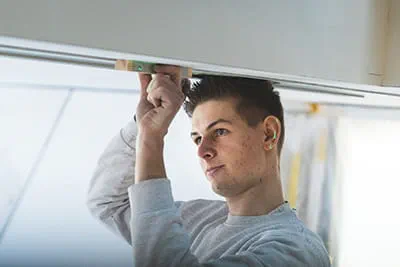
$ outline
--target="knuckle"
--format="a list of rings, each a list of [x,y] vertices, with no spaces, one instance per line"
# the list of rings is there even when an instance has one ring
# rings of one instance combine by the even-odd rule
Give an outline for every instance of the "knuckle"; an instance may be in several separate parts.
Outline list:
[[[161,86],[157,88],[158,92],[163,95],[169,95],[170,91],[169,89],[164,86]]]
[[[159,79],[155,78],[154,80],[153,78],[153,86],[152,84],[153,88],[155,88],[159,87],[160,82]]]

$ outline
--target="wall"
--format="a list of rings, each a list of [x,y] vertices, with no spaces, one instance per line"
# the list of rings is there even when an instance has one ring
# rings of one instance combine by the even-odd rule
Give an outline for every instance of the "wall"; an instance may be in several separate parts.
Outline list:
[[[387,120],[365,119],[347,117],[340,119],[337,133],[338,151],[340,155],[337,166],[340,171],[337,177],[340,181],[342,190],[341,205],[343,209],[340,215],[341,224],[340,233],[339,256],[336,261],[340,267],[371,267],[376,266],[395,267],[400,266],[400,260],[398,256],[398,241],[400,237],[400,218],[398,214],[399,176],[400,168],[397,155],[400,145],[397,140],[400,133],[400,124],[399,117],[395,120]],[[384,133],[385,138],[381,138],[377,132]]]
[[[132,118],[138,99],[138,94],[124,94],[100,92],[76,92],[72,96],[52,139],[29,183],[27,190],[0,244],[0,266],[132,266],[132,255],[128,244],[105,228],[90,215],[85,204],[89,182],[99,156],[111,138]],[[65,97],[65,92],[49,90],[9,89],[1,88],[0,100],[13,104],[3,105],[0,114],[0,124],[8,131],[1,133],[0,151],[9,151],[7,160],[10,161],[22,180],[26,180],[26,175],[38,155],[38,150],[52,125],[52,120],[57,110],[57,106]],[[190,137],[190,124],[186,114],[180,112],[173,124],[166,139],[165,162],[168,175],[172,181],[174,198],[178,200],[185,200],[199,198],[208,198],[221,199],[212,192],[208,182],[199,165],[195,147]],[[0,179],[13,184],[14,173],[9,172]],[[6,200],[7,194],[1,194],[1,201]],[[24,99],[19,101],[21,95],[25,95]],[[182,162],[186,167],[182,169]]]

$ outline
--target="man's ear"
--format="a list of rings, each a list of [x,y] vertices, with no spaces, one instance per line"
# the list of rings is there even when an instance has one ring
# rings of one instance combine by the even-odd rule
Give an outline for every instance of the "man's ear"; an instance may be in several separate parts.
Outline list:
[[[266,117],[263,122],[264,136],[264,148],[267,150],[271,150],[276,147],[277,147],[281,132],[281,124],[279,120],[275,116],[269,115],[271,116]]]

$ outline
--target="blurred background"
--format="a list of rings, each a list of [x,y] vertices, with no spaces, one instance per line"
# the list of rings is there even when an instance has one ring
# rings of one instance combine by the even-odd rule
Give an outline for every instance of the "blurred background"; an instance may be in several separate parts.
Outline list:
[[[400,218],[397,211],[400,166],[398,159],[400,128],[400,0],[316,1],[255,1],[252,5],[237,1],[215,3],[212,9],[208,1],[182,3],[171,0],[168,4],[133,1],[110,2],[106,1],[9,1],[0,2],[0,266],[132,266],[130,247],[125,241],[111,233],[90,215],[85,204],[88,185],[100,154],[114,135],[133,118],[138,100],[139,86],[136,73],[111,70],[116,59],[131,59],[188,66],[205,71],[271,79],[280,93],[285,110],[286,137],[281,159],[282,178],[286,198],[304,222],[324,240],[334,266],[344,267],[373,266],[400,266],[400,260],[396,253],[400,236]],[[211,189],[199,165],[195,148],[189,136],[192,124],[181,109],[166,138],[165,162],[176,200],[188,200],[197,198],[220,199]]]
[[[1,69],[16,63],[39,73],[38,78],[56,77],[60,69],[87,82],[107,80],[110,85],[124,83],[133,89],[121,92],[100,88],[96,91],[77,87],[66,89],[35,85],[31,88],[10,84],[0,89],[0,191],[0,266],[131,266],[131,256],[129,244],[111,233],[91,216],[86,208],[85,201],[88,184],[99,156],[109,141],[133,117],[138,99],[138,84],[136,73],[121,72],[23,60],[4,60],[0,61]],[[289,100],[282,99],[285,108],[286,138],[281,160],[282,177],[287,199],[310,228],[320,234],[337,266],[369,266],[371,262],[378,263],[384,258],[395,266],[400,264],[395,252],[400,234],[400,220],[396,212],[400,169],[398,162],[400,127],[400,110],[375,109],[319,105]],[[197,198],[217,199],[200,168],[195,147],[190,139],[191,123],[185,113],[181,109],[166,138],[165,160],[168,174],[172,181],[174,197],[178,200],[187,200]]]

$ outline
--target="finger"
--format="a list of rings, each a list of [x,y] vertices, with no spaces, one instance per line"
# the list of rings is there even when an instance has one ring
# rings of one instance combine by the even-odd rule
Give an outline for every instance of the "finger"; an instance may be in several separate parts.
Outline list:
[[[166,86],[166,85],[175,87],[175,83],[173,82],[172,81],[170,75],[161,73],[158,73],[154,75],[150,83],[147,88],[147,93],[149,93],[154,89],[157,87],[162,86]]]
[[[142,97],[146,97],[147,95],[147,88],[152,80],[152,78],[150,74],[140,73],[138,73],[138,75],[140,83],[141,91],[141,95]]]
[[[173,88],[178,88],[170,81],[168,82],[172,84],[171,85],[171,86],[166,86],[162,85],[161,83],[156,85],[153,89],[148,95],[148,99],[151,99],[151,102],[157,107],[163,103],[161,102],[165,102],[166,107],[167,106],[171,105],[179,107],[182,103],[184,99],[184,94],[181,92],[177,90],[171,90],[172,85]]]
[[[153,94],[148,94],[147,97],[147,101],[151,103],[154,107],[158,107],[161,106],[161,98],[157,96],[156,96]]]
[[[179,66],[167,65],[161,65],[159,64],[154,66],[154,71],[158,73],[162,73],[170,76],[171,79],[179,88],[181,84],[181,69]]]
[[[161,100],[160,96],[156,95],[153,93],[151,92],[153,91],[157,88],[161,86],[162,86],[162,79],[166,79],[164,78],[164,74],[155,74],[152,79],[148,85],[146,89],[147,96],[147,100],[155,107],[159,107],[161,104]]]

